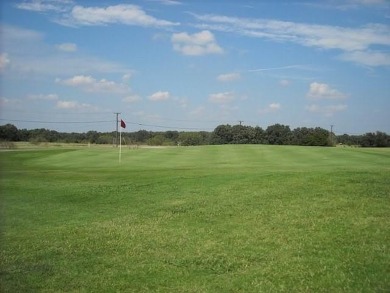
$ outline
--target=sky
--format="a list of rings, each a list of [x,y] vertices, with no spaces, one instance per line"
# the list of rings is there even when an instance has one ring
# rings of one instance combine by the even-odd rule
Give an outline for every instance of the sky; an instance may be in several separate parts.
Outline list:
[[[276,123],[287,125],[292,129],[299,127],[321,127],[330,130],[332,124],[335,134],[363,134],[367,132],[383,131],[390,134],[390,0],[257,1],[211,0],[206,1],[184,0],[85,1],[73,0],[4,0],[0,5],[0,125],[10,123],[21,129],[45,128],[63,132],[114,131],[116,127],[116,112],[127,124],[125,131],[133,132],[143,129],[155,131],[212,131],[220,124],[259,126],[264,129]]]

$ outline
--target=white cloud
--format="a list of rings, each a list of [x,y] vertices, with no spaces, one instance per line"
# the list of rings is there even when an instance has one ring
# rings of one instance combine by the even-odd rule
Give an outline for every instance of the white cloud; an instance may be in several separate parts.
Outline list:
[[[45,95],[43,94],[39,94],[37,95],[30,95],[26,98],[30,100],[58,100],[59,98],[57,94],[49,94]]]
[[[10,99],[3,97],[1,97],[0,100],[0,106],[5,107],[3,106],[19,105],[23,103],[24,102],[20,99]]]
[[[310,86],[309,90],[307,94],[307,97],[313,99],[344,99],[348,96],[347,95],[337,90],[332,88],[327,84],[323,83],[314,82],[310,84]]]
[[[58,109],[75,110],[80,110],[93,111],[97,110],[97,107],[94,106],[86,103],[80,103],[76,101],[66,101],[58,100],[56,106]]]
[[[272,103],[270,104],[265,108],[259,110],[259,114],[266,114],[270,113],[275,112],[281,109],[281,104],[279,103]]]
[[[376,51],[372,51],[368,50],[369,51],[361,51],[347,52],[341,55],[340,59],[357,63],[364,65],[371,66],[390,66],[390,54]]]
[[[284,79],[279,81],[279,85],[283,87],[288,87],[291,83],[291,81],[289,80]]]
[[[78,5],[74,6],[68,18],[62,19],[62,24],[75,25],[96,25],[119,24],[132,25],[148,27],[166,27],[178,25],[180,23],[176,23],[166,20],[158,19],[148,14],[138,6],[130,4],[120,4],[116,5],[103,7],[85,7]]]
[[[171,5],[169,6],[176,5],[181,5],[183,4],[179,1],[173,0],[160,0],[158,1],[165,5]]]
[[[74,87],[80,88],[87,92],[107,93],[124,94],[129,93],[130,91],[129,87],[121,83],[118,83],[104,79],[98,80],[90,76],[78,75],[71,78],[63,80],[56,78],[56,82],[66,85]]]
[[[10,59],[8,58],[8,54],[6,53],[1,53],[0,56],[0,72],[2,72],[8,65],[10,63]]]
[[[69,0],[34,0],[30,1],[23,1],[23,2],[16,5],[16,7],[20,9],[33,11],[38,12],[48,12],[46,11],[62,12],[67,10],[69,5],[73,3],[73,1]]]
[[[56,48],[61,51],[66,52],[73,52],[77,51],[77,45],[73,43],[64,43],[56,45]]]
[[[123,98],[122,101],[128,103],[134,103],[140,101],[141,101],[141,97],[135,94],[131,95],[130,95]]]
[[[154,101],[165,101],[170,99],[170,93],[166,91],[158,91],[149,96],[149,100]]]
[[[293,69],[301,69],[308,68],[304,65],[289,65],[287,66],[275,67],[261,68],[248,70],[248,72],[254,72],[271,71],[276,70]]]
[[[122,77],[122,81],[126,82],[127,81],[128,81],[132,78],[133,74],[132,72],[128,72],[130,73],[125,73]]]
[[[370,6],[382,7],[384,8],[389,7],[389,3],[388,0],[347,0],[345,1],[336,1],[332,3],[330,2],[328,6],[326,3],[324,4],[326,8],[334,8],[342,10],[346,10],[362,8],[364,9],[365,7]]]
[[[280,103],[273,103],[269,104],[269,109],[273,110],[277,110],[280,109],[281,106]]]
[[[339,112],[344,111],[347,109],[347,105],[343,104],[333,105],[328,105],[324,106],[315,104],[313,104],[306,107],[306,110],[312,113],[316,113],[321,114],[327,117],[331,117],[332,116],[336,113]]]
[[[308,47],[314,47],[324,49],[335,49],[347,52],[364,51],[369,50],[373,46],[390,46],[390,26],[381,24],[370,24],[355,28],[336,26],[299,23],[267,19],[261,19],[241,18],[216,15],[194,15],[197,19],[206,22],[196,26],[205,29],[220,31],[258,38],[267,39],[279,42],[290,42],[299,44]],[[362,58],[343,58],[346,60],[361,63]],[[384,65],[377,62],[372,62],[373,66]],[[374,50],[371,54],[376,53]]]
[[[63,54],[51,45],[47,44],[44,40],[44,34],[36,31],[9,25],[0,25],[0,32],[2,49],[10,56],[12,66],[9,66],[9,73],[19,78],[33,75],[40,75],[61,76],[81,74],[112,73],[126,74],[132,71],[122,64],[109,61],[89,55],[83,55],[77,52],[74,54]]]
[[[44,36],[41,32],[36,31],[24,28],[20,28],[15,26],[7,25],[0,25],[0,32],[2,39],[3,44],[9,45],[11,43],[18,42],[20,45],[20,42],[27,42],[25,41],[34,42],[38,42],[42,40]]]
[[[386,2],[386,0],[350,0],[350,2],[359,4],[370,5],[381,4],[385,4]]]
[[[219,93],[209,94],[209,101],[213,103],[222,104],[228,103],[232,102],[235,98],[233,93],[231,92],[223,92]]]
[[[173,34],[171,38],[174,50],[175,50],[185,55],[199,56],[209,54],[219,54],[223,53],[223,49],[218,45],[213,34],[207,30],[200,31],[202,32],[192,34],[192,35],[185,32]]]
[[[223,82],[229,82],[239,80],[241,77],[242,76],[238,73],[229,73],[225,74],[220,74],[217,78],[218,81]]]

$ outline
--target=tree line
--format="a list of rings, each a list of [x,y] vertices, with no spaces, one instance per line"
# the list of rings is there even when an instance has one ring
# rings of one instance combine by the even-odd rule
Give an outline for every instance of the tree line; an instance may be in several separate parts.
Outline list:
[[[185,132],[173,131],[171,130],[162,132],[142,130],[122,133],[122,144],[137,145],[167,146],[172,145],[190,146],[199,145],[243,144],[297,145],[308,146],[333,146],[337,144],[349,145],[367,147],[390,147],[390,136],[383,132],[368,133],[361,135],[351,135],[345,134],[337,136],[329,131],[319,127],[314,128],[300,127],[291,130],[289,126],[280,124],[276,124],[269,126],[265,129],[258,126],[254,127],[241,125],[231,125],[227,124],[217,126],[212,132],[202,131]],[[46,142],[71,143],[112,144],[116,144],[116,132],[105,132],[89,131],[85,133],[68,133],[45,129],[19,129],[15,126],[10,124],[0,126],[0,141],[5,142],[11,142],[24,141],[38,144]]]

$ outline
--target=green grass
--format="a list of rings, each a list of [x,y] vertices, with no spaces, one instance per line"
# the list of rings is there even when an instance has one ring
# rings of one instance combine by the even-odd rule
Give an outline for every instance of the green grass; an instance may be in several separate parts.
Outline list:
[[[237,292],[390,292],[390,149],[330,148],[250,145],[244,146],[230,145],[152,149],[123,149],[122,164],[118,164],[118,154],[115,148],[88,148],[66,149],[61,147],[38,150],[5,151],[0,153],[2,172],[1,181],[2,205],[1,284],[4,292]]]

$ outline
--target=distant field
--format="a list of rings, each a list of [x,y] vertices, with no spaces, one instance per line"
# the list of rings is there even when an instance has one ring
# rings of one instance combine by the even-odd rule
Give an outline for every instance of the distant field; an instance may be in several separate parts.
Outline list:
[[[60,146],[43,149],[1,151],[1,225],[2,229],[0,283],[4,292],[248,292],[390,292],[390,149],[334,148],[253,145],[227,145],[219,146],[123,149],[121,165],[115,148],[82,147],[72,148]]]

